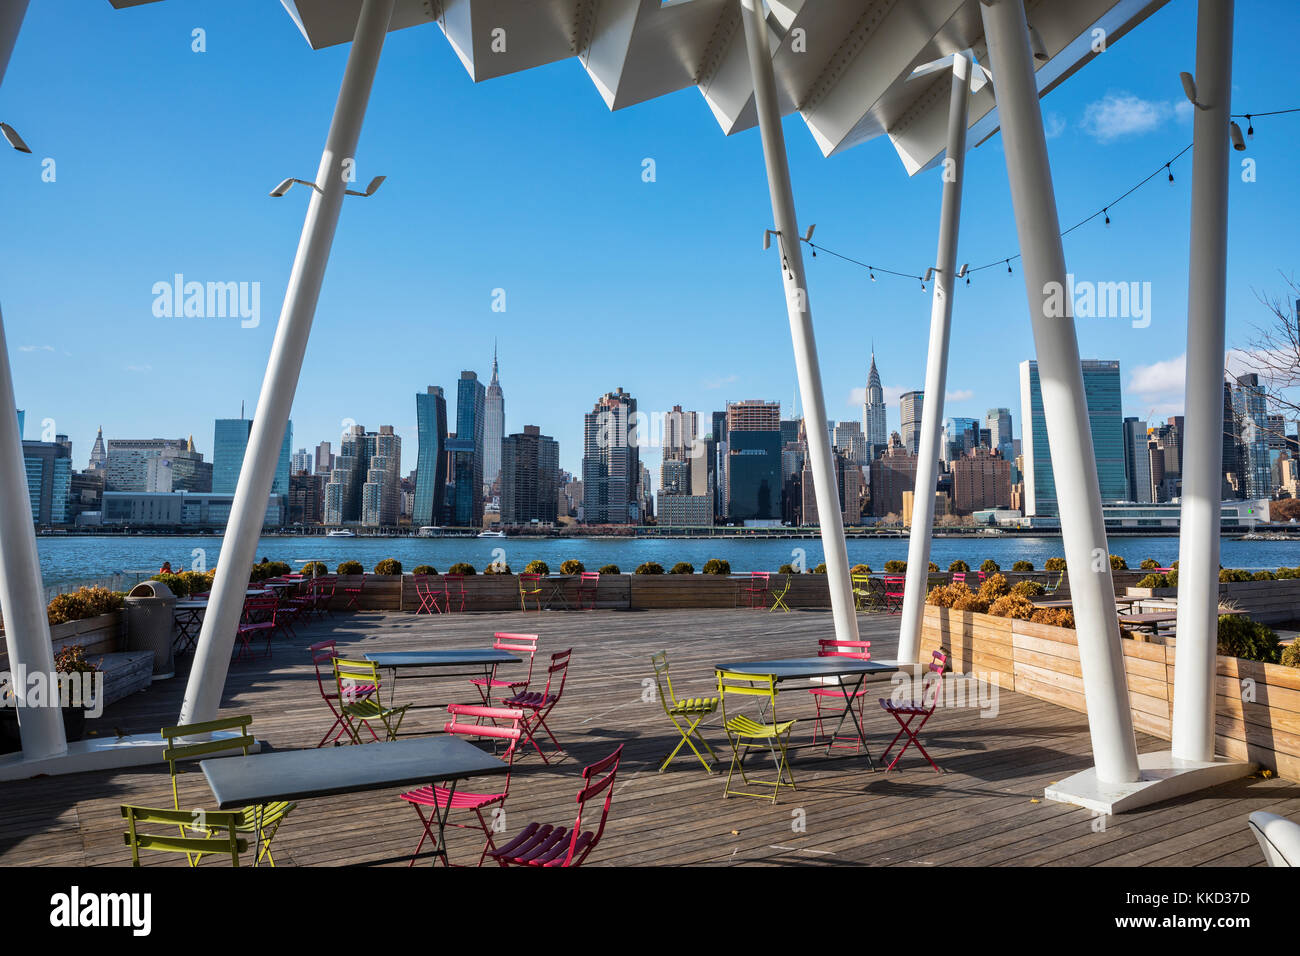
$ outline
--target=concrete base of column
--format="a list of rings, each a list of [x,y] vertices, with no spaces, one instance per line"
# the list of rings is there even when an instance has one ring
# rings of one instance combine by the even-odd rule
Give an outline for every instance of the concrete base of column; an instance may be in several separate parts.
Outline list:
[[[1094,766],[1046,788],[1044,795],[1047,800],[1071,804],[1110,815],[1126,812],[1249,776],[1257,768],[1253,763],[1217,757],[1211,762],[1177,759],[1169,750],[1138,755],[1139,779],[1132,782],[1112,783],[1099,780]]]
[[[53,757],[29,758],[20,753],[0,756],[0,782],[16,781],[44,775],[51,776],[101,770],[162,764],[167,742],[156,733],[68,742],[66,753]],[[240,734],[229,732],[219,732],[211,735],[212,740],[240,738]],[[260,745],[250,746],[250,752],[258,752]]]

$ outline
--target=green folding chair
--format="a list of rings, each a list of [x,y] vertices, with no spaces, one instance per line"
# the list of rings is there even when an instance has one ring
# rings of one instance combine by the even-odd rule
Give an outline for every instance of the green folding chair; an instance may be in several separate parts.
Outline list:
[[[779,609],[788,612],[791,610],[784,598],[791,589],[792,575],[786,574],[784,584],[780,591],[776,591],[772,593],[772,604],[768,611],[775,611]]]
[[[396,741],[400,725],[410,704],[406,704],[399,707],[385,707],[381,701],[378,667],[373,661],[358,661],[335,658],[333,662],[339,697],[340,712],[354,744],[361,744],[362,740],[357,725],[365,726],[375,741],[380,740],[371,723],[378,722],[386,729],[386,741]],[[367,696],[359,696],[358,688],[372,687],[375,691]]]
[[[692,736],[707,750],[715,763],[720,761],[698,730],[700,723],[719,709],[719,697],[677,699],[673,690],[669,673],[668,657],[665,650],[652,655],[651,660],[655,670],[658,695],[665,713],[681,735],[681,740],[664,761],[659,769],[661,774],[684,745],[688,745],[711,775],[716,769],[708,763],[692,741]]]
[[[183,811],[121,805],[120,810],[127,823],[128,830],[123,833],[124,842],[131,850],[133,867],[140,867],[140,850],[184,853],[193,866],[201,856],[212,854],[230,854],[232,866],[239,866],[239,855],[247,850],[247,841],[236,835],[241,815],[238,811]],[[179,826],[184,835],[187,827],[205,835],[200,837],[176,836],[139,832],[140,824],[150,825]],[[194,826],[196,814],[203,814],[202,826]],[[218,831],[224,831],[225,836],[217,835]]]
[[[183,839],[192,831],[210,835],[212,818],[227,811],[185,810],[180,805],[178,782],[178,762],[236,750],[247,756],[256,739],[250,732],[251,714],[200,723],[162,728],[161,734],[168,744],[163,753],[163,759],[168,763],[175,811],[188,818],[180,826]],[[235,830],[240,833],[261,834],[261,845],[257,858],[258,863],[265,857],[271,866],[275,865],[270,846],[281,822],[297,804],[279,801],[230,811],[236,819]],[[216,732],[238,730],[241,736],[177,744],[178,738],[191,738]],[[197,866],[202,852],[187,856],[191,866]]]
[[[796,790],[794,779],[788,761],[788,739],[796,720],[778,721],[776,709],[776,678],[772,675],[749,674],[719,670],[717,675],[723,722],[733,750],[733,756],[724,791],[724,799],[731,795],[743,795],[769,799],[775,804],[781,787],[786,786]],[[743,761],[751,748],[765,746],[771,751],[776,768],[776,778],[772,780],[751,779],[744,770]],[[766,718],[770,712],[771,722],[762,723],[744,714],[727,715],[727,697],[759,697],[764,705],[759,716]],[[745,786],[771,787],[771,793],[731,790],[731,781],[738,768]]]

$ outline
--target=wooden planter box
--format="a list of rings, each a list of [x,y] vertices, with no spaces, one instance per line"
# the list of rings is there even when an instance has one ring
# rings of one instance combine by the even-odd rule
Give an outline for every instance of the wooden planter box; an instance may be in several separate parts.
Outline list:
[[[64,647],[79,644],[83,646],[87,655],[108,653],[117,651],[126,631],[126,611],[122,610],[86,619],[51,626],[51,641],[56,654]]]

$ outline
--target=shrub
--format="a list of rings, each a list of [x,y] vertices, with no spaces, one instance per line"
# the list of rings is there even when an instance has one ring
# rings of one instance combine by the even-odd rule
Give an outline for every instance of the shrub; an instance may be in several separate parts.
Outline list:
[[[188,582],[178,574],[157,574],[148,580],[157,581],[165,586],[175,595],[182,598],[185,597],[190,593],[188,589]]]
[[[1128,569],[1127,563],[1123,557],[1112,554],[1109,556],[1111,569],[1116,571]]]
[[[305,577],[312,577],[326,575],[328,574],[328,568],[323,562],[317,561],[311,561],[304,565],[302,573]]]
[[[56,595],[47,606],[47,618],[50,625],[91,618],[122,609],[124,605],[124,594],[100,587],[81,587],[77,591]]]
[[[670,570],[669,574],[678,574],[691,575],[695,574],[693,565],[687,562],[677,562]]]
[[[1000,565],[991,558],[984,560],[980,566],[980,571],[986,574],[994,574],[1000,571]]]
[[[1219,573],[1219,578],[1220,582],[1239,582],[1250,581],[1252,578],[1250,572],[1238,569],[1221,569]]]
[[[577,575],[585,572],[585,566],[582,562],[575,559],[568,559],[563,561],[560,567],[561,574],[568,575]]]
[[[549,565],[545,562],[541,560],[532,560],[525,567],[525,573],[542,575],[547,577],[550,573]]]
[[[704,574],[719,575],[728,575],[732,572],[728,561],[714,558],[705,562],[702,569]]]
[[[600,566],[598,573],[603,574],[620,574],[621,572],[619,566],[615,564],[607,564],[601,567]]]
[[[291,570],[286,562],[264,560],[253,565],[250,574],[250,581],[260,581],[289,574]]]
[[[957,593],[952,604],[953,609],[981,613],[987,613],[990,601],[985,598],[982,590],[978,592],[971,592],[969,587],[965,587],[964,591]]]
[[[1031,598],[1045,593],[1046,589],[1042,583],[1031,580],[1017,582],[1011,589],[1011,594],[1021,596],[1025,598]]]
[[[958,573],[968,572],[970,568],[969,564],[961,559],[957,559],[950,563],[948,570],[949,572]]]
[[[931,561],[928,564],[928,571],[932,573],[939,571],[939,566],[935,562]]]
[[[1252,579],[1256,581],[1275,580],[1277,575],[1274,572],[1265,570],[1255,572],[1252,576]]]
[[[478,574],[475,568],[472,564],[465,562],[457,562],[449,567],[447,574],[472,576]]]
[[[1282,654],[1277,634],[1264,624],[1253,621],[1242,615],[1224,615],[1218,618],[1217,639],[1217,653],[1224,656],[1231,656],[1266,663],[1278,663]]]
[[[187,595],[193,595],[210,591],[215,577],[215,568],[206,572],[190,571],[183,572],[178,576],[184,583]]]
[[[1136,586],[1142,588],[1162,588],[1170,586],[1167,575],[1158,573],[1152,573],[1144,576],[1138,581]]]
[[[1177,587],[1178,583],[1178,576],[1179,572],[1176,567],[1165,575],[1166,580],[1169,587]]]
[[[1157,561],[1151,558],[1148,558],[1143,560],[1140,564],[1140,569],[1151,571],[1159,568],[1162,566]]]
[[[1075,625],[1074,615],[1070,608],[1038,608],[1029,618],[1032,622],[1073,629]]]
[[[868,564],[859,563],[852,566],[850,570],[851,575],[864,575],[872,573]]]
[[[374,573],[378,575],[398,575],[402,574],[402,566],[401,562],[395,559],[383,559],[377,563],[374,569]]]
[[[634,573],[640,575],[660,575],[664,574],[664,570],[662,566],[656,562],[644,562],[636,568]]]
[[[1037,609],[1027,596],[1013,591],[1013,592],[1000,597],[989,606],[988,613],[992,615],[1022,620],[1030,620]]]
[[[491,562],[483,570],[484,575],[510,575],[513,573],[509,565],[503,562]]]
[[[795,574],[800,573],[791,564],[787,563],[780,566],[777,573],[782,574]]]
[[[1300,578],[1300,567],[1295,568],[1279,567],[1276,572],[1276,579],[1293,579]]]
[[[995,573],[988,576],[980,585],[978,594],[981,601],[990,605],[997,599],[1010,593],[1011,588],[1007,577],[1000,573]]]
[[[63,647],[56,653],[54,661],[54,670],[58,673],[94,673],[98,671],[97,665],[87,660],[85,656],[85,648],[81,645],[76,644]]]
[[[986,611],[988,607],[987,603],[980,602],[978,596],[963,582],[937,586],[930,591],[927,596],[927,603],[934,606],[951,608],[959,610],[971,610]]]
[[[1300,668],[1300,639],[1297,639],[1283,649],[1280,656],[1279,663],[1285,666],[1296,668]]]
[[[1051,557],[1045,562],[1044,569],[1049,572],[1060,572],[1066,570],[1066,562],[1064,558],[1058,557]]]
[[[434,566],[426,564],[417,565],[413,570],[413,574],[418,575],[436,575],[438,572]]]
[[[364,569],[360,562],[353,560],[347,560],[340,563],[336,569],[336,573],[342,575],[356,575],[364,573]]]
[[[906,572],[906,561],[898,560],[887,560],[884,565],[884,572],[888,574],[901,574]]]
[[[1033,572],[1035,569],[1032,562],[1025,560],[1017,560],[1012,567],[1013,572],[1022,573]]]
[[[812,573],[817,574],[823,574],[823,575],[827,573],[827,568],[825,563],[820,563],[815,566]]]

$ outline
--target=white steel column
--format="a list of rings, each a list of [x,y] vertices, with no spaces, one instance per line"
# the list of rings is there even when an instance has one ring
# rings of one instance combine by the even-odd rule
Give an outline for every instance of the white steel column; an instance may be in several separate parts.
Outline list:
[[[1175,684],[1172,717],[1172,754],[1179,759],[1212,761],[1215,753],[1214,710],[1219,587],[1220,519],[1223,422],[1222,388],[1224,368],[1227,232],[1233,0],[1200,0],[1198,11],[1194,128],[1186,376],[1186,429],[1183,458]]]
[[[1053,290],[1060,294],[1066,287],[1066,268],[1023,2],[1019,0],[985,0],[980,5],[987,40],[1030,311],[1071,592],[1096,775],[1104,783],[1136,782],[1139,774],[1102,508],[1073,316],[1052,317],[1046,306]]]
[[[907,563],[897,657],[900,662],[912,663],[918,661],[925,599],[928,586],[930,554],[940,440],[942,427],[953,299],[956,290],[955,269],[965,162],[971,61],[964,52],[953,55],[947,143],[943,179],[939,235],[932,302],[930,334]]]
[[[364,0],[320,164],[287,289],[222,547],[208,612],[203,622],[180,715],[181,723],[203,722],[217,717],[235,635],[310,331],[345,191],[344,162],[354,158],[368,100],[393,9],[395,0]]]
[[[768,27],[764,18],[762,0],[741,0],[742,14],[775,228],[779,234],[783,281],[806,428],[836,639],[858,640],[858,632],[836,476],[827,424],[826,411],[786,152],[773,69]]]

